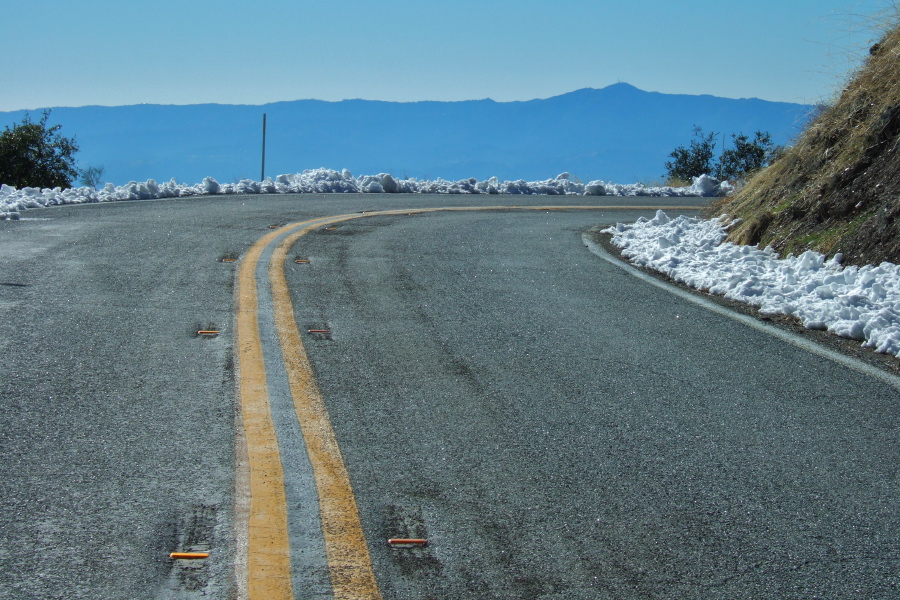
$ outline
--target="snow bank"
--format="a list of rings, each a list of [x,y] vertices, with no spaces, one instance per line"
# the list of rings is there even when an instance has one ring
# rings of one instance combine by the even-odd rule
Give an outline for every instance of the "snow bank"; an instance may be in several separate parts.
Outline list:
[[[452,182],[443,180],[395,179],[391,174],[366,175],[355,178],[348,170],[338,171],[322,168],[295,174],[286,174],[264,181],[243,180],[230,184],[221,184],[211,177],[205,178],[201,183],[192,185],[170,181],[161,185],[152,180],[141,183],[132,182],[120,187],[109,184],[99,190],[87,187],[63,190],[59,188],[49,189],[24,188],[20,190],[6,185],[0,186],[0,220],[18,218],[19,211],[52,205],[230,194],[329,193],[505,194],[577,195],[614,196],[712,196],[730,193],[730,187],[706,176],[695,178],[693,186],[680,188],[664,187],[646,187],[640,184],[624,185],[595,181],[585,184],[572,181],[568,173],[561,174],[554,179],[530,182],[522,180],[501,182],[496,178],[480,181],[474,178]]]
[[[691,287],[757,306],[764,314],[782,314],[796,316],[807,328],[827,330],[843,337],[862,341],[864,347],[873,348],[877,352],[900,356],[900,266],[885,262],[878,266],[841,267],[839,254],[830,260],[812,251],[782,259],[770,248],[762,249],[723,242],[726,234],[725,218],[707,221],[683,216],[672,219],[659,210],[653,220],[642,219],[633,224],[619,224],[603,231],[612,235],[612,243],[622,249],[622,253],[636,264],[659,271]]]
[[[721,182],[707,175],[702,175],[698,177],[694,177],[692,185],[687,187],[647,187],[641,184],[620,185],[601,181],[592,181],[585,185],[584,195],[601,196],[643,196],[666,197],[717,197],[729,195],[734,191],[733,185],[726,181]]]

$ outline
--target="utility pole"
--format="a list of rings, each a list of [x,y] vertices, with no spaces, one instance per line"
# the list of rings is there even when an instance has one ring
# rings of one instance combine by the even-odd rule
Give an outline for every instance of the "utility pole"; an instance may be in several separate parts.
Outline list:
[[[260,180],[261,182],[265,180],[265,162],[266,140],[266,115],[264,112],[262,123],[262,160],[261,175]]]

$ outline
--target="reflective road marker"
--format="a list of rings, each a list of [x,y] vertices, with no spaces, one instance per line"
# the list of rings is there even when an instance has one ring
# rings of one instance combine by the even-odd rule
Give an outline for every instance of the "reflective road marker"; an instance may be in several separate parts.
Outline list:
[[[392,538],[387,540],[388,544],[393,547],[399,548],[418,547],[426,546],[428,543],[426,539],[412,538]]]
[[[168,556],[172,559],[183,559],[190,560],[205,559],[209,557],[209,552],[173,552]]]

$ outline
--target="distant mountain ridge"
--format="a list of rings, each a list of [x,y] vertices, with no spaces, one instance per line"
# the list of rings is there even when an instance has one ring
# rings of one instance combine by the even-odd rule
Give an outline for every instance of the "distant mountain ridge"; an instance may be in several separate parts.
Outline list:
[[[545,99],[500,103],[492,100],[399,102],[359,100],[338,101],[300,100],[255,106],[210,104],[61,107],[54,108],[49,122],[62,125],[61,134],[75,136],[81,150],[77,156],[80,165],[105,165],[104,180],[118,184],[145,180],[197,182],[209,175],[222,182],[259,177],[261,165],[261,128],[263,112],[267,114],[266,176],[321,167],[347,169],[357,175],[385,172],[402,177],[461,179],[467,177],[534,180],[550,178],[565,170],[585,181],[596,179],[628,183],[661,177],[669,153],[678,145],[688,145],[695,125],[724,134],[770,131],[776,143],[784,144],[800,133],[813,107],[801,104],[647,92],[621,82],[602,89],[587,88]],[[0,126],[20,122],[26,111],[0,112]]]

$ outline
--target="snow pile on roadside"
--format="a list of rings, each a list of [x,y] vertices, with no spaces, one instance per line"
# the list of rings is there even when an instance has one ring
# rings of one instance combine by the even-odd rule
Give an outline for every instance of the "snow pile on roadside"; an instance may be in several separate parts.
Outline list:
[[[523,180],[501,182],[495,177],[481,182],[474,178],[452,182],[439,179],[435,180],[397,179],[385,173],[355,177],[346,169],[342,171],[321,168],[296,174],[286,174],[264,181],[242,180],[236,183],[221,184],[211,177],[205,178],[201,183],[192,185],[171,181],[160,184],[153,180],[133,182],[117,187],[109,183],[100,190],[86,187],[63,190],[58,188],[50,189],[24,188],[20,190],[6,185],[0,186],[0,220],[16,218],[20,210],[65,204],[135,200],[231,194],[330,193],[404,193],[437,194],[512,194],[626,196],[711,196],[724,195],[733,191],[726,182],[721,183],[704,175],[695,179],[692,186],[679,188],[665,187],[646,187],[640,184],[623,185],[594,181],[586,185],[571,180],[568,172],[544,181],[527,182]]]
[[[619,224],[603,231],[612,235],[612,243],[623,249],[622,253],[636,264],[659,271],[691,287],[757,306],[764,314],[782,314],[796,316],[807,328],[828,330],[843,337],[863,341],[863,345],[878,352],[900,356],[900,266],[885,262],[878,266],[841,267],[839,254],[829,261],[821,254],[809,251],[782,259],[770,248],[762,249],[723,242],[727,227],[723,218],[708,221],[682,216],[671,219],[661,210],[652,220],[642,219],[633,224]]]
[[[641,196],[664,197],[717,197],[729,195],[734,192],[734,187],[727,181],[719,181],[707,175],[692,178],[693,182],[691,186],[683,187],[647,187],[641,184],[622,185],[600,181],[592,181],[585,186],[584,195],[605,196]]]

